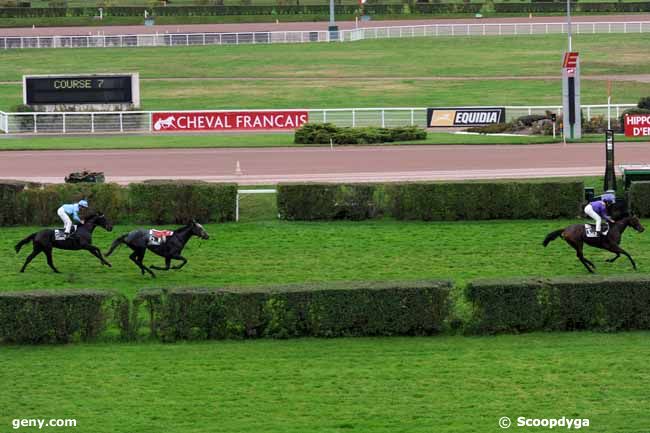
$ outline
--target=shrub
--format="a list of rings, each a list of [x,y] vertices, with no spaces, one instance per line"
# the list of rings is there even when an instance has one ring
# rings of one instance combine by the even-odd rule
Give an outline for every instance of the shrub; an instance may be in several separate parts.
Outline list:
[[[18,210],[18,197],[25,187],[25,183],[20,181],[2,181],[0,184],[0,226],[13,225],[19,223],[20,217]]]
[[[166,292],[147,292],[150,322],[159,324],[151,330],[165,341],[193,339],[255,338],[260,337],[285,338],[300,336],[318,336],[431,335],[441,331],[448,316],[450,283],[445,281],[374,283],[369,282],[347,283],[310,284],[258,289],[253,292],[235,292],[213,289],[179,289]]]
[[[368,184],[278,184],[277,189],[277,197],[278,211],[281,218],[289,220],[328,220],[339,219],[362,220],[376,217],[380,212],[380,207],[378,203],[378,190],[376,185]]]
[[[75,340],[89,341],[96,338],[111,324],[117,324],[123,336],[128,335],[129,324],[128,317],[128,301],[122,296],[110,292],[85,290],[79,291],[51,292],[47,291],[27,292],[10,292],[0,293],[0,342],[33,344],[46,343],[65,343]],[[123,319],[126,310],[126,320]]]
[[[203,182],[150,181],[148,182],[130,184],[128,188],[129,200],[131,204],[132,217],[135,222],[160,224],[167,223],[185,224],[193,218],[203,222],[214,221],[222,222],[234,220],[237,189],[236,184],[211,184]]]
[[[634,276],[630,277],[607,277],[536,279],[482,280],[472,282],[467,286],[466,297],[474,305],[468,331],[481,333],[518,332],[541,330],[566,331],[575,330],[593,330],[608,331],[642,329],[650,329],[650,278],[646,276]]]
[[[426,131],[416,127],[409,126],[394,128],[387,128],[365,127],[356,128],[338,127],[330,123],[318,124],[312,124],[308,123],[295,131],[294,142],[298,144],[330,144],[330,139],[333,144],[366,144],[418,140],[426,139]]]
[[[631,183],[629,191],[630,210],[639,217],[645,217],[650,216],[650,181],[635,181]]]
[[[412,183],[392,184],[385,187],[391,215],[398,219],[413,220],[459,220],[508,219],[575,217],[580,215],[584,191],[583,183],[566,181],[552,182],[476,182],[454,183]]]
[[[650,96],[645,96],[647,97],[642,97],[639,101],[637,105],[637,107],[641,109],[650,110]]]

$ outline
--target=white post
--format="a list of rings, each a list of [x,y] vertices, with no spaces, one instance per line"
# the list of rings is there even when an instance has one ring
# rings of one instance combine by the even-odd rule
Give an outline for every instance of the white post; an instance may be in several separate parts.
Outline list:
[[[63,113],[62,118],[62,128],[64,135],[66,132],[66,113]]]
[[[120,132],[124,132],[123,125],[123,114],[121,111],[119,114],[120,128]]]
[[[149,132],[151,132],[153,131],[152,118],[152,112],[150,112],[148,113],[149,121]]]
[[[94,117],[94,113],[91,113],[91,132],[93,133],[95,132]]]
[[[411,109],[411,126],[414,126],[414,109]]]
[[[382,128],[385,128],[385,109],[382,109],[381,112],[381,120]]]
[[[236,222],[240,221],[239,220],[239,213],[240,199],[240,195],[241,194],[237,193],[236,198]]]
[[[186,46],[189,46],[189,34],[186,34]]]
[[[608,129],[611,129],[611,97],[612,96],[608,95],[607,115],[608,121]]]
[[[587,106],[587,115],[588,121],[591,120],[591,107],[589,106]]]
[[[355,127],[356,125],[356,114],[354,109],[352,109],[352,127]]]
[[[34,125],[33,128],[33,132],[36,134],[38,132],[37,127],[37,116],[35,113],[33,116],[33,121]]]

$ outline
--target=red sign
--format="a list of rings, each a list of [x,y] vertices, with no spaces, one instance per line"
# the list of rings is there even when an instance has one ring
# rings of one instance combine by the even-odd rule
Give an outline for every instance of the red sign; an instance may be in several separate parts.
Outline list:
[[[625,133],[626,136],[636,137],[643,136],[650,136],[650,114],[632,114],[634,115],[627,114],[624,121]]]
[[[298,128],[308,121],[308,111],[224,111],[222,112],[157,112],[152,114],[152,124],[154,132],[179,131],[217,131],[240,130],[290,130]]]
[[[563,63],[563,68],[576,68],[577,66],[578,54],[580,53],[576,52],[566,52],[564,56]]]

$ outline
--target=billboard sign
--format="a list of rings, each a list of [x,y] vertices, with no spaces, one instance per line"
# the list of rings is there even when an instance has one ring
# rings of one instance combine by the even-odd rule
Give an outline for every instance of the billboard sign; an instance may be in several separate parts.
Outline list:
[[[157,132],[207,131],[266,130],[293,130],[308,122],[308,111],[300,111],[286,110],[284,111],[213,111],[181,112],[158,112],[152,113],[152,131]]]
[[[650,114],[626,114],[625,116],[624,123],[625,135],[631,137],[650,136]]]
[[[427,113],[427,126],[431,128],[438,127],[463,127],[482,126],[490,124],[505,123],[505,107],[487,107],[465,108],[460,108],[428,108]]]

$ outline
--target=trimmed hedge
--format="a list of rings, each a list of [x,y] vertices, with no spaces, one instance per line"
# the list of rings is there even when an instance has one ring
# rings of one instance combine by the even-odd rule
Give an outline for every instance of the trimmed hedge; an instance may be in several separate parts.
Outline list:
[[[66,343],[77,340],[86,341],[95,339],[112,324],[118,327],[123,338],[130,336],[129,311],[129,304],[124,296],[105,291],[88,291],[73,291],[55,292],[45,291],[0,293],[0,342],[36,344],[45,343]]]
[[[237,189],[236,184],[212,184],[201,182],[155,181],[139,184],[132,184],[125,188],[116,184],[92,184],[86,183],[47,185],[17,183],[0,183],[0,225],[48,225],[60,223],[56,211],[61,204],[74,202],[84,198],[88,199],[92,208],[106,214],[113,223],[154,223],[158,224],[185,223],[192,218],[205,222],[216,221],[220,222],[234,220]]]
[[[533,218],[550,219],[563,217],[572,218],[580,215],[584,189],[583,182],[564,181],[552,182],[518,182],[476,182],[454,183],[408,183],[388,185],[386,189],[391,215],[400,220],[472,220],[495,219],[522,219]]]
[[[294,140],[295,144],[330,144],[330,142],[337,145],[352,144],[371,144],[404,141],[421,140],[426,139],[427,135],[426,131],[418,127],[412,126],[389,128],[365,127],[349,128],[351,127],[338,127],[330,123],[317,124],[311,123],[307,123],[295,131]]]
[[[379,207],[380,193],[378,187],[372,184],[323,184],[314,183],[310,184],[277,184],[277,199],[278,211],[281,218],[289,220],[331,220],[338,219],[363,220],[376,217],[380,212]]]
[[[635,181],[631,183],[628,193],[629,200],[632,213],[640,217],[645,217],[650,216],[650,181]]]
[[[131,215],[135,223],[185,223],[193,218],[204,222],[211,221],[221,222],[234,220],[237,191],[237,184],[213,184],[204,182],[151,181],[142,183],[134,183],[129,185],[128,194],[131,205]]]
[[[432,335],[441,331],[449,311],[449,294],[452,283],[445,281],[390,283],[346,283],[279,287],[250,292],[236,292],[212,289],[178,289],[167,292],[159,291],[143,291],[138,296],[138,305],[145,305],[149,315],[151,333],[165,341],[196,339],[254,338],[259,337],[284,338],[304,336],[332,337],[343,336],[406,335]]]
[[[608,331],[650,329],[650,276],[633,276],[626,277],[568,278],[501,280],[480,280],[471,282],[466,289],[466,297],[474,306],[468,331],[481,333],[522,332],[541,330],[563,331],[582,330],[593,330]]]

